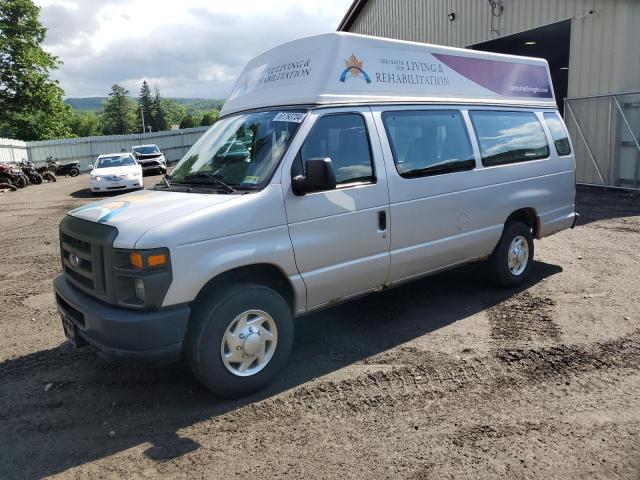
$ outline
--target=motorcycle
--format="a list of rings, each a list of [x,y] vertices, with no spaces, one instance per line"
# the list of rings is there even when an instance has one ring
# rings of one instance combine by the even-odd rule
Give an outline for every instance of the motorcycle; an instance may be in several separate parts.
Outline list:
[[[39,167],[35,167],[33,163],[29,160],[23,159],[20,165],[23,172],[28,176],[32,183],[37,184],[41,184],[43,179],[49,182],[56,182],[57,180],[55,174],[51,172],[47,166],[43,165]],[[37,175],[41,177],[38,182]]]
[[[72,162],[61,164],[55,159],[49,155],[46,160],[46,164],[51,172],[57,175],[68,175],[72,177],[78,176],[80,172],[79,167],[79,162]]]
[[[42,165],[42,166],[36,168],[37,172],[42,176],[44,180],[46,180],[50,182],[56,182],[57,180],[56,175],[52,172],[49,169],[46,165]]]
[[[34,185],[40,185],[43,181],[43,177],[35,168],[32,162],[23,159],[19,165],[22,171]]]
[[[24,188],[29,184],[29,180],[27,176],[21,170],[9,165],[5,163],[0,162],[0,184],[5,184],[12,185],[19,188]]]

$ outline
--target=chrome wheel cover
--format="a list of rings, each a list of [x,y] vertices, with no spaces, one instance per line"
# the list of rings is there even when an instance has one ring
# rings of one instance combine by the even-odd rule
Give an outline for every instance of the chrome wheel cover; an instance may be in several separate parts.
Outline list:
[[[233,319],[224,333],[221,344],[221,357],[224,365],[229,372],[236,376],[245,377],[255,375],[266,367],[273,357],[276,350],[278,338],[277,326],[274,319],[266,312],[259,310],[250,310],[242,313]]]
[[[527,240],[524,236],[516,236],[512,241],[509,247],[507,259],[508,263],[508,268],[512,275],[517,276],[523,273],[527,266],[529,259],[529,246]]]

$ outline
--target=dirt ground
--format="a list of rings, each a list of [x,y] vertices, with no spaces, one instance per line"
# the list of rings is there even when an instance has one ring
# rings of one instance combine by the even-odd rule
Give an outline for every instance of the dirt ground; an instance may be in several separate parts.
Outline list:
[[[92,200],[86,189],[86,175],[0,195],[0,453],[0,478],[259,478],[435,478],[640,478],[640,194],[581,189],[578,196],[579,226],[536,243],[536,263],[531,282],[515,291],[498,290],[485,282],[477,266],[445,273],[297,320],[293,357],[279,379],[265,391],[237,401],[224,401],[202,389],[183,364],[159,368],[107,364],[85,349],[73,350],[66,346],[52,291],[52,280],[59,271],[57,225],[67,211]]]

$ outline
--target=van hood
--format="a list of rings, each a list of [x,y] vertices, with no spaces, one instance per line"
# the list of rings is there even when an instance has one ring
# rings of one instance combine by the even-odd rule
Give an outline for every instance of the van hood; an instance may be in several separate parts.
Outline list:
[[[131,248],[140,237],[148,230],[160,224],[164,224],[186,216],[200,210],[234,200],[242,195],[214,194],[206,194],[144,190],[91,203],[70,211],[69,215],[90,221],[114,226],[119,229],[119,233],[114,246],[124,248]]]

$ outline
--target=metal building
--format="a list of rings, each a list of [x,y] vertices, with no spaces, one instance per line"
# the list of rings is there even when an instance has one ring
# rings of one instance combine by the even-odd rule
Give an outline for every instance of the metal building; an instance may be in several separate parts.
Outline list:
[[[640,189],[640,0],[355,0],[337,28],[342,31],[498,52],[547,58],[550,66],[557,100],[573,139],[577,163],[577,179],[580,183]]]

